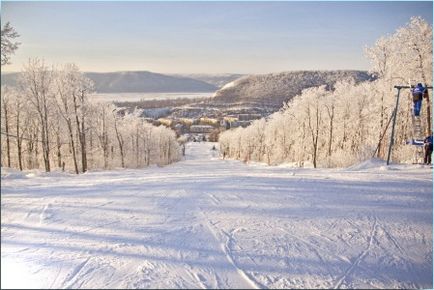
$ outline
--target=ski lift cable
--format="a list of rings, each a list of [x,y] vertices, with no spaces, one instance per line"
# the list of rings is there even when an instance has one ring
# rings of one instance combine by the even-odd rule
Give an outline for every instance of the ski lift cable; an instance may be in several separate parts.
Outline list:
[[[38,139],[30,139],[25,137],[21,137],[11,134],[4,132],[0,132],[0,134],[5,136],[12,137],[18,139],[30,141],[42,143],[44,143],[44,142]],[[70,143],[61,142],[59,143],[55,142],[47,142],[56,145],[66,145]]]

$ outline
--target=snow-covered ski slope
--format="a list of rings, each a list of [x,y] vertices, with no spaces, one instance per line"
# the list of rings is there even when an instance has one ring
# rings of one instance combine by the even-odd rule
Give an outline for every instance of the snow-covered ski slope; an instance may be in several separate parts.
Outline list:
[[[141,169],[92,172],[76,176],[62,173],[25,173],[3,170],[1,194],[1,287],[52,288],[432,288],[432,169],[411,165],[385,167],[381,162],[370,161],[347,169],[301,169],[244,164],[237,161],[220,160],[209,142],[188,144],[186,160],[170,166]]]

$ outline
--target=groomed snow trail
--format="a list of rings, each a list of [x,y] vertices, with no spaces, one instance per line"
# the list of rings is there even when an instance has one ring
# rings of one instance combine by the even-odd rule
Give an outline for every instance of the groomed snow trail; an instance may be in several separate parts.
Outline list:
[[[3,169],[1,194],[1,288],[329,288],[432,288],[432,170],[419,166],[383,166],[374,162],[347,169],[336,170],[269,167],[258,164],[247,165],[237,161],[220,160],[211,143],[188,143],[186,160],[164,168],[154,167],[137,170],[117,170],[86,173],[78,176],[60,173],[17,172]]]

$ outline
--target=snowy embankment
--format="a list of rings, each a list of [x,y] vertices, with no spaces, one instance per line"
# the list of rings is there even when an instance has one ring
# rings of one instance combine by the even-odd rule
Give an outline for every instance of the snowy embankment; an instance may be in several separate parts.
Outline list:
[[[186,160],[163,168],[155,167],[145,169],[92,172],[77,176],[59,173],[49,174],[2,171],[1,206],[1,288],[18,287],[59,288],[360,288],[432,288],[432,170],[418,166],[401,166],[385,167],[382,163],[370,162],[346,170],[284,168],[246,165],[238,161],[220,160],[209,142],[188,144]]]

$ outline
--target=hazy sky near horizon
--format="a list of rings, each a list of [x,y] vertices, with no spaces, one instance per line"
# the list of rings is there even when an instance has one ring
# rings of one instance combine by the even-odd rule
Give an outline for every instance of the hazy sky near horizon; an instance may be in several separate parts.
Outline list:
[[[432,24],[433,2],[423,2],[247,2],[37,2],[2,2],[1,4],[1,20],[4,25],[8,20],[20,35],[20,47],[12,58],[12,64],[2,67],[2,71],[20,71],[29,58],[43,58],[47,64],[75,63],[84,71],[104,72],[110,71],[145,70],[163,73],[263,73],[296,70],[369,69],[369,64],[363,53],[365,47],[373,45],[380,37],[393,33],[408,22],[412,16],[420,16]]]

